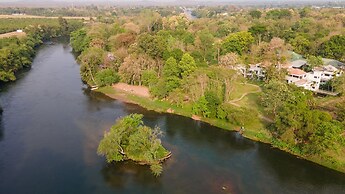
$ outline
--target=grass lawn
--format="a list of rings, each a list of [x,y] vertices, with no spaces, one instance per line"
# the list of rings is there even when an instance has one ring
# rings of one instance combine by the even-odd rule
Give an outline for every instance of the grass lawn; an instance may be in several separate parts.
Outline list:
[[[235,85],[235,86],[231,94],[230,95],[230,100],[233,100],[241,98],[244,94],[250,93],[254,93],[260,90],[259,86],[257,86],[250,84],[245,84],[236,82]]]
[[[96,90],[96,91],[106,94],[116,94],[116,91],[110,86],[104,86],[106,87],[102,87]]]
[[[253,93],[246,95],[243,99],[235,103],[242,107],[251,108],[258,110],[260,112],[264,112],[264,111],[263,107],[259,105],[259,97],[260,93]]]

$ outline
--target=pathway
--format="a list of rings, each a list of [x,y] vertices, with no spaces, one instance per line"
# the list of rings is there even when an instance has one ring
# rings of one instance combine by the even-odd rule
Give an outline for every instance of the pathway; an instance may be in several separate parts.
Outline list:
[[[240,98],[236,99],[230,101],[229,103],[237,107],[241,107],[242,106],[236,103],[240,101],[249,94],[258,93],[262,91],[260,87],[256,85],[252,84],[247,84],[245,85],[249,85],[259,88],[255,91],[249,92],[244,93]],[[263,120],[267,122],[271,123],[275,122],[273,120],[261,114],[258,116]]]

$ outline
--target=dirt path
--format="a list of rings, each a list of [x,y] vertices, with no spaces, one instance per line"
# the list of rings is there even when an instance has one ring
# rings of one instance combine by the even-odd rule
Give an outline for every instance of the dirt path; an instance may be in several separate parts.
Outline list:
[[[249,92],[244,93],[240,98],[236,99],[230,101],[229,103],[235,106],[240,107],[240,105],[239,105],[235,102],[239,102],[240,101],[249,94],[256,93],[258,93],[262,91],[260,87],[256,85],[252,84],[246,84],[244,85],[249,85],[259,88],[255,91]]]
[[[26,36],[26,33],[24,32],[20,32],[14,31],[16,32],[12,32],[1,34],[0,35],[0,39],[4,38],[15,37],[22,37]]]
[[[147,87],[143,86],[135,86],[123,83],[117,83],[119,84],[114,84],[113,87],[116,90],[124,91],[125,92],[135,95],[143,97],[150,97],[149,89]]]
[[[245,85],[249,85],[259,88],[255,91],[251,92],[247,92],[243,94],[240,98],[236,99],[233,100],[229,102],[231,104],[237,107],[241,107],[242,106],[236,103],[240,101],[243,99],[243,98],[250,94],[254,93],[258,93],[262,91],[260,87],[256,85],[252,84],[247,84]],[[271,119],[261,114],[258,116],[263,120],[269,123],[273,123],[274,121]]]

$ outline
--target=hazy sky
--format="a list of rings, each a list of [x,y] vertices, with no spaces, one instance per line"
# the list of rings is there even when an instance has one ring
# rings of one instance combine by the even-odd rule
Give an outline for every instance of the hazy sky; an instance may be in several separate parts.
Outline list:
[[[31,5],[35,6],[44,5],[54,5],[65,6],[73,4],[92,4],[90,3],[97,4],[123,4],[121,5],[129,4],[134,5],[138,4],[145,5],[153,5],[176,4],[174,5],[183,4],[203,4],[212,5],[228,3],[239,4],[249,4],[253,5],[260,4],[260,5],[267,4],[302,4],[300,3],[314,4],[330,2],[340,2],[344,3],[345,0],[0,0],[0,4],[3,5],[9,6],[13,5],[14,6],[19,4],[24,5]]]
[[[51,1],[60,2],[106,2],[110,3],[115,2],[143,2],[147,1],[152,2],[152,1],[161,2],[181,2],[185,1],[202,2],[242,2],[240,1],[246,2],[250,1],[251,2],[278,2],[282,1],[287,2],[298,2],[302,1],[307,2],[344,2],[345,0],[0,0],[0,2],[16,2],[20,1],[24,2],[53,2]]]

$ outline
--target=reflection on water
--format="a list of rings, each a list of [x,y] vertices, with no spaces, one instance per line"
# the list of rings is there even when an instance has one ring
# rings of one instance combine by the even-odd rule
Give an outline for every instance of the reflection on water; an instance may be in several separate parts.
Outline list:
[[[0,141],[3,139],[4,135],[4,131],[2,123],[2,113],[0,113]]]
[[[113,100],[101,94],[88,90],[81,81],[79,75],[79,68],[69,46],[65,44],[43,46],[33,64],[33,68],[20,79],[2,89],[0,96],[4,110],[0,123],[0,193],[10,194],[25,193],[212,193],[342,193],[345,189],[345,175],[296,158],[286,153],[271,148],[267,145],[251,141],[234,132],[226,131],[192,119],[170,114],[161,114],[146,110],[136,105],[128,104]],[[173,153],[172,157],[163,164],[163,174],[157,178],[153,176],[148,166],[141,166],[129,161],[111,164],[107,164],[104,158],[97,155],[97,146],[103,135],[117,119],[132,113],[144,114],[144,123],[152,127],[159,126],[164,133],[162,144]]]
[[[155,184],[159,184],[162,177],[156,177],[152,176],[152,173],[148,166],[139,165],[135,163],[130,161],[126,161],[126,162],[117,163],[104,165],[104,166],[101,171],[101,172],[104,177],[105,181],[111,186],[117,188],[122,188],[127,185],[129,187],[128,183],[134,183],[145,186],[158,186]]]

